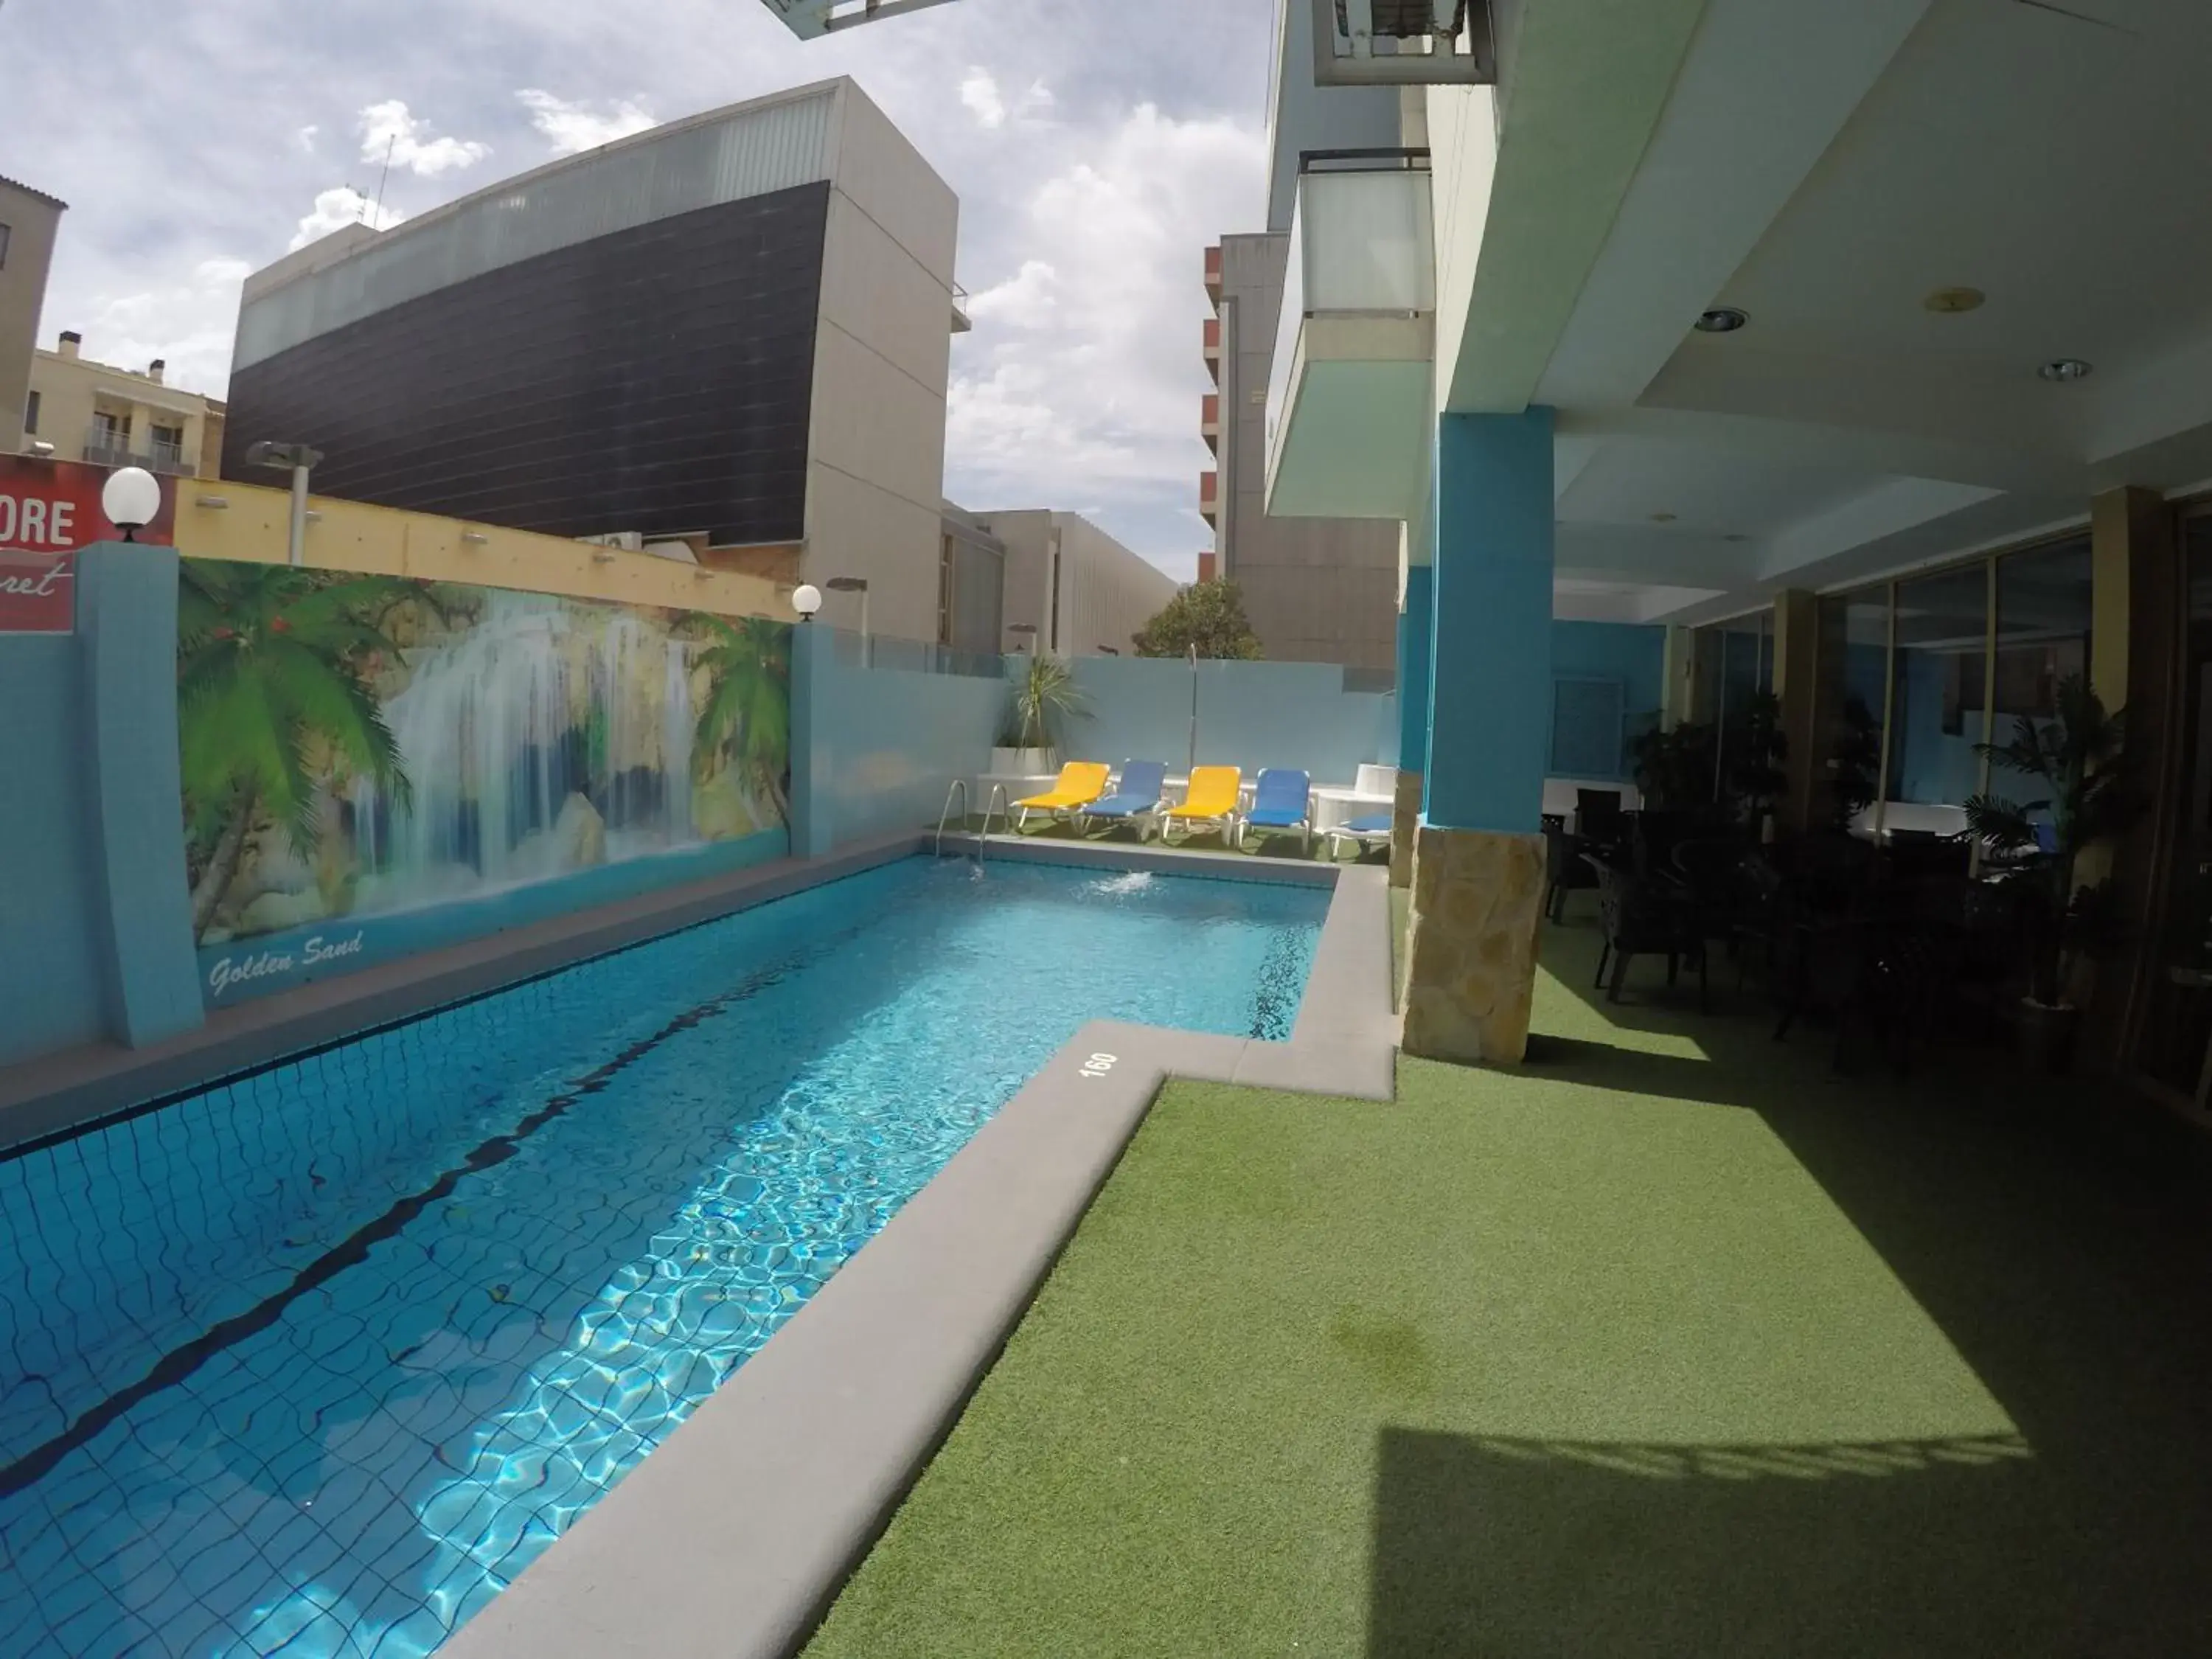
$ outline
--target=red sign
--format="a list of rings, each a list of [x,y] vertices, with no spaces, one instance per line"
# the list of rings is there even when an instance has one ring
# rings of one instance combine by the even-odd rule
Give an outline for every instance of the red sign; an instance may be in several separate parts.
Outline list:
[[[119,539],[119,532],[107,522],[100,502],[109,469],[25,456],[0,455],[0,633],[66,633],[74,626],[74,550],[96,543]],[[137,540],[167,545],[172,538],[174,509],[173,485],[164,481],[161,508],[154,523],[137,531]]]

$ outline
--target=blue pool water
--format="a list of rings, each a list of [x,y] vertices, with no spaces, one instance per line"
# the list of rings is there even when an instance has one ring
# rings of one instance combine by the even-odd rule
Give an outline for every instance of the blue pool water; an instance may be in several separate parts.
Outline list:
[[[498,1592],[767,1339],[1089,1018],[1114,1018],[1239,1036],[1288,1036],[1327,902],[1316,890],[911,860],[377,1033],[0,1164],[0,1654],[422,1656]]]

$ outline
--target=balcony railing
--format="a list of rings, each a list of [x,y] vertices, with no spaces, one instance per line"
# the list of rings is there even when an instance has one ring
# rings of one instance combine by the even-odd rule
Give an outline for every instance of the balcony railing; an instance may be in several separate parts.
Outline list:
[[[87,432],[82,458],[88,464],[111,468],[137,467],[158,473],[183,474],[191,470],[182,446],[155,439],[143,450],[134,449],[129,434],[94,426]]]
[[[1427,409],[1427,366],[1433,358],[1436,293],[1432,183],[1425,149],[1313,151],[1302,156],[1283,306],[1267,398],[1271,512],[1295,516],[1391,517],[1404,480],[1382,487],[1383,475],[1395,473],[1403,428]],[[1388,383],[1387,404],[1367,408],[1356,429],[1388,452],[1361,458],[1327,435],[1334,417],[1306,423],[1306,437],[1291,443],[1304,396],[1327,412],[1348,396],[1376,398]],[[1276,506],[1285,454],[1296,451],[1292,471],[1315,485],[1292,490]],[[1321,495],[1342,496],[1347,506],[1325,514],[1311,504]],[[1344,474],[1364,471],[1372,487],[1344,487]]]

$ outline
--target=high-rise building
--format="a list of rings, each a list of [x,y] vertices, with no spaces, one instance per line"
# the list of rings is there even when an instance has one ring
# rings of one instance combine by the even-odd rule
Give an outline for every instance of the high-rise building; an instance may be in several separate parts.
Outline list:
[[[1397,525],[1380,520],[1270,517],[1267,500],[1268,386],[1283,309],[1290,239],[1284,234],[1231,234],[1206,252],[1206,285],[1214,308],[1205,329],[1206,358],[1218,389],[1204,399],[1201,432],[1216,455],[1217,467],[1201,477],[1200,509],[1217,532],[1213,557],[1201,562],[1201,571],[1238,583],[1253,629],[1270,659],[1328,662],[1384,672],[1395,666],[1400,532]]]
[[[66,204],[26,185],[0,176],[0,453],[11,453],[22,447],[33,362],[39,337],[40,314],[61,214],[66,210]]]
[[[966,325],[954,307],[957,198],[858,86],[842,78],[678,121],[507,181],[379,234],[359,227],[296,253],[248,279],[239,327],[225,471],[245,477],[246,447],[260,441],[306,443],[324,453],[313,478],[319,493],[571,537],[621,535],[688,542],[700,562],[831,589],[826,620],[891,635],[934,642],[939,632],[942,480],[951,332]]]

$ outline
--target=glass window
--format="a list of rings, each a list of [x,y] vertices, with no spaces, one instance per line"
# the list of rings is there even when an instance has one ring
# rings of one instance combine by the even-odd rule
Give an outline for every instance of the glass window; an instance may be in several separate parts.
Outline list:
[[[27,395],[24,423],[26,434],[35,436],[38,431],[41,402],[41,393],[33,389]]]
[[[1998,608],[1995,684],[1996,728],[2002,740],[2015,717],[2045,721],[2055,717],[2057,687],[2064,678],[2090,672],[2094,586],[2091,549],[2087,540],[2008,556],[1997,563]]]
[[[1824,787],[1814,809],[1817,822],[1866,829],[1878,793],[1889,632],[1889,601],[1886,586],[1822,598],[1819,613],[1819,717],[1822,734],[1816,775]]]
[[[2160,928],[2154,969],[2148,982],[2149,1013],[2138,1059],[2149,1075],[2206,1103],[2212,1085],[2212,518],[2198,517],[2188,525],[2186,537],[2188,612],[2181,665],[2183,789],[2178,802],[2166,906],[2154,925]]]
[[[1980,788],[1984,766],[1978,747],[1990,739],[1985,694],[1989,574],[1984,562],[1897,584],[1894,684],[1888,732],[1887,800],[1899,806],[1947,809],[1940,813],[1887,811],[1885,828],[1955,834],[1965,827],[1961,805]]]
[[[7,223],[0,223],[0,269],[4,269],[12,236],[11,228]]]

